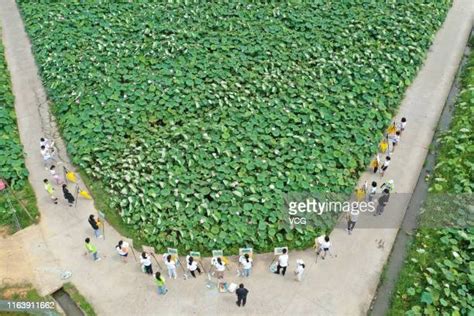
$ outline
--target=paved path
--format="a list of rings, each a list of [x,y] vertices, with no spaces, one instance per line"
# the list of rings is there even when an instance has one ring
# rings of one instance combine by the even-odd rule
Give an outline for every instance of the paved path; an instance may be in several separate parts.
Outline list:
[[[21,139],[27,153],[26,164],[30,172],[30,180],[36,193],[42,217],[40,224],[24,233],[11,238],[21,238],[35,275],[34,285],[44,294],[61,286],[60,271],[67,269],[73,272],[72,281],[80,291],[94,306],[99,315],[213,314],[217,313],[263,315],[291,314],[296,315],[365,315],[376,289],[383,266],[387,258],[405,212],[409,195],[390,204],[382,217],[362,216],[352,236],[348,236],[342,229],[335,229],[331,235],[337,257],[315,263],[313,251],[290,252],[291,271],[294,267],[296,258],[303,258],[307,264],[304,282],[296,283],[290,273],[284,278],[267,272],[272,255],[260,255],[256,257],[253,276],[245,282],[250,291],[247,308],[239,310],[235,305],[234,295],[218,293],[205,287],[205,278],[202,276],[195,280],[168,280],[170,292],[163,298],[157,295],[151,278],[141,273],[139,266],[132,261],[127,264],[121,263],[115,254],[114,246],[120,235],[108,226],[106,240],[93,240],[105,259],[96,264],[83,255],[83,238],[93,235],[87,221],[88,214],[96,213],[92,201],[79,200],[78,209],[69,209],[65,203],[52,206],[42,186],[42,180],[48,173],[43,169],[38,147],[38,138],[43,135],[54,138],[66,165],[70,164],[53,120],[49,113],[44,92],[18,10],[13,0],[1,0],[0,10],[7,61],[11,74]],[[436,125],[458,65],[472,25],[473,4],[471,0],[460,0],[455,2],[429,53],[426,63],[407,92],[400,109],[400,116],[408,117],[408,129],[404,134],[384,179],[395,179],[397,192],[412,192],[429,146]],[[236,282],[235,265],[227,280]],[[371,179],[371,174],[363,174],[360,180]],[[359,227],[377,227],[381,228],[364,229]],[[379,248],[379,241],[385,245]]]

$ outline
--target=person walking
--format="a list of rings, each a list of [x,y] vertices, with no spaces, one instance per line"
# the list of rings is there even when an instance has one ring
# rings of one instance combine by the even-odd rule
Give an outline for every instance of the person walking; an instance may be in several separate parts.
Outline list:
[[[213,264],[216,270],[216,276],[219,280],[220,279],[224,277],[224,272],[226,268],[225,264],[222,260],[221,257],[216,257],[218,258],[213,258]]]
[[[376,211],[377,212],[373,215],[376,216],[380,215],[383,213],[384,209],[388,202],[390,197],[390,193],[389,189],[384,189],[382,193],[382,196],[378,199],[378,203]]]
[[[275,272],[275,274],[280,274],[280,270],[282,270],[282,275],[285,276],[286,270],[288,266],[288,263],[289,257],[287,253],[287,249],[285,247],[282,251],[282,255],[279,256],[278,260],[277,269]]]
[[[196,278],[195,272],[197,271],[200,275],[201,273],[201,271],[197,263],[192,256],[187,256],[186,258],[187,264],[187,268],[190,272],[193,277]]]
[[[347,231],[349,235],[351,235],[354,228],[358,219],[359,213],[358,209],[354,209],[347,213],[347,227],[346,231]]]
[[[140,262],[142,265],[144,269],[144,272],[151,275],[153,274],[152,264],[151,259],[149,254],[145,252],[142,252],[140,260]]]
[[[371,202],[376,194],[377,192],[377,183],[376,181],[372,181],[370,188],[368,191],[368,202]]]
[[[317,250],[316,255],[319,256],[321,252],[325,251],[321,257],[324,260],[328,252],[330,252],[331,242],[330,244],[330,239],[328,235],[322,235],[316,239],[317,246]]]
[[[85,254],[86,256],[88,252],[89,253],[91,254],[95,262],[102,260],[101,259],[98,255],[97,248],[90,242],[90,238],[87,237],[85,240],[85,247],[87,251]]]
[[[103,237],[100,230],[99,226],[100,222],[97,220],[95,218],[93,214],[92,213],[89,217],[88,221],[94,231],[96,238],[103,238]]]
[[[163,258],[168,271],[168,275],[171,280],[171,278],[175,279],[177,278],[176,267],[176,263],[173,259],[171,254],[165,254]]]
[[[236,305],[240,307],[242,306],[243,308],[246,304],[247,296],[249,292],[244,286],[245,285],[241,283],[236,291],[237,298]]]
[[[50,173],[52,177],[55,182],[56,185],[62,185],[64,182],[62,178],[59,175],[56,170],[55,164],[50,167]]]
[[[128,259],[127,261],[129,251],[128,248],[128,243],[124,242],[121,239],[116,246],[116,250],[117,252],[121,257],[124,263],[127,263]]]
[[[296,266],[295,275],[296,281],[301,282],[304,273],[305,267],[304,261],[302,259],[298,259],[296,262],[297,268]]]
[[[72,207],[74,205],[75,199],[73,195],[72,195],[68,189],[66,184],[63,184],[62,187],[64,197],[67,201],[70,207]]]
[[[58,204],[58,199],[54,194],[54,189],[52,185],[51,185],[47,179],[44,179],[43,181],[45,190],[46,190],[49,195],[51,199],[54,204]]]
[[[380,173],[382,177],[383,177],[386,170],[387,170],[390,163],[391,157],[387,155],[383,164],[381,168],[380,169]]]
[[[242,266],[242,276],[245,277],[249,277],[251,272],[252,266],[252,260],[249,255],[250,254],[245,254],[239,258],[239,261]]]
[[[165,295],[168,291],[164,277],[162,277],[160,272],[156,272],[155,275],[155,283],[157,286],[159,295]]]

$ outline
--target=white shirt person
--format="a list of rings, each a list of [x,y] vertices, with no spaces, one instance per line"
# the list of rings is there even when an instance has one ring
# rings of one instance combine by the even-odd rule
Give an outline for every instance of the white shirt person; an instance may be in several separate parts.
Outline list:
[[[173,258],[171,254],[165,254],[164,253],[163,258],[164,261],[168,271],[168,275],[171,280],[171,278],[175,279],[177,278],[176,267],[176,262]]]
[[[278,260],[277,269],[275,272],[276,274],[280,274],[280,270],[282,271],[282,275],[284,276],[286,272],[286,270],[288,266],[289,257],[287,253],[287,249],[285,247],[282,252],[283,252],[283,254],[279,256]]]
[[[199,274],[201,274],[201,271],[199,267],[197,262],[195,261],[193,257],[188,255],[186,258],[187,264],[187,268],[190,272],[193,277],[196,278],[195,271],[198,271]]]
[[[250,275],[251,270],[252,266],[252,258],[250,258],[249,254],[245,254],[239,258],[239,262],[242,266],[243,270],[243,273],[242,273],[244,277],[249,277]]]
[[[302,259],[298,259],[296,262],[297,266],[295,270],[295,276],[296,280],[300,282],[304,273],[305,267],[304,261]]]

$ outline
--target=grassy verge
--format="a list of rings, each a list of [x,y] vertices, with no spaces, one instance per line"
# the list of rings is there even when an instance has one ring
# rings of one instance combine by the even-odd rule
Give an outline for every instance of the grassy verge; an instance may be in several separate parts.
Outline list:
[[[36,197],[30,184],[28,182],[21,190],[15,191],[15,195],[5,192],[0,194],[0,206],[3,210],[0,214],[0,226],[4,227],[8,234],[12,234],[18,231],[18,226],[21,229],[38,222],[40,214],[39,213],[36,202]],[[12,206],[15,211],[16,217],[18,221],[18,224],[17,223],[11,210]]]
[[[473,284],[474,276],[473,256],[474,240],[474,232],[470,215],[463,199],[471,200],[474,189],[474,166],[472,162],[474,158],[474,118],[474,54],[471,54],[461,77],[461,90],[455,105],[455,112],[449,131],[440,136],[437,160],[429,191],[438,194],[433,203],[428,198],[424,205],[424,212],[420,218],[420,227],[409,250],[407,259],[399,277],[388,315],[471,315],[474,310]]]
[[[39,214],[36,203],[36,198],[32,189],[28,181],[28,172],[24,164],[23,147],[20,141],[16,123],[16,117],[14,107],[14,97],[12,93],[9,72],[4,56],[4,48],[0,42],[0,179],[6,180],[11,186],[16,193],[18,199],[6,190],[0,191],[0,229],[9,233],[13,233],[20,229],[37,222]],[[28,216],[22,207],[23,204],[32,217]]]
[[[73,284],[68,282],[64,284],[63,288],[75,302],[80,308],[84,313],[85,315],[90,316],[96,316],[96,314],[91,304],[81,295],[77,289]]]
[[[53,302],[53,298],[49,296],[44,297],[39,294],[32,284],[26,283],[21,284],[10,284],[0,287],[0,299],[3,300],[14,301],[43,302]],[[31,315],[34,313],[20,312],[5,312],[0,312],[0,315]],[[43,315],[43,313],[40,314]]]

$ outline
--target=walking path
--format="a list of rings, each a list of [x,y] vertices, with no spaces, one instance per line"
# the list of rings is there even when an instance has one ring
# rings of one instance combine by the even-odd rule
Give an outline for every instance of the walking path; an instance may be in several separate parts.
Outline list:
[[[60,272],[66,269],[73,272],[71,280],[79,290],[93,305],[99,315],[210,314],[224,313],[228,314],[265,315],[291,314],[298,315],[365,315],[375,292],[382,270],[405,212],[410,195],[391,201],[381,217],[361,216],[352,235],[348,236],[342,229],[335,229],[330,237],[338,257],[315,261],[314,251],[290,251],[290,268],[285,278],[268,273],[268,267],[273,256],[266,254],[256,256],[253,274],[245,283],[250,292],[247,305],[244,309],[235,307],[235,294],[220,294],[206,288],[204,275],[192,280],[168,280],[169,293],[165,296],[158,296],[152,279],[140,272],[140,266],[133,262],[133,256],[128,264],[121,263],[115,252],[114,245],[122,237],[108,225],[106,240],[91,239],[105,259],[96,263],[84,255],[83,238],[93,235],[87,221],[88,215],[96,212],[92,201],[79,200],[77,209],[68,207],[65,202],[53,206],[43,188],[42,181],[49,174],[44,170],[39,150],[39,137],[46,136],[55,139],[62,160],[67,166],[71,166],[53,119],[49,113],[44,90],[31,51],[30,43],[14,0],[2,0],[0,4],[0,11],[7,62],[10,70],[21,139],[27,153],[26,164],[30,172],[30,181],[36,193],[42,218],[39,225],[12,237],[21,239],[35,276],[34,285],[44,294],[61,287]],[[400,109],[400,115],[408,118],[408,129],[404,132],[401,143],[395,151],[391,165],[383,180],[395,179],[397,192],[412,193],[432,138],[434,129],[447,96],[471,28],[474,7],[471,0],[455,1],[442,28],[437,34],[424,66],[407,92]],[[292,273],[297,258],[303,258],[307,265],[303,283],[294,282]],[[227,272],[227,281],[238,283],[234,264],[232,272]],[[360,182],[373,178],[372,174],[363,174]]]

